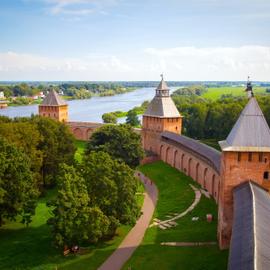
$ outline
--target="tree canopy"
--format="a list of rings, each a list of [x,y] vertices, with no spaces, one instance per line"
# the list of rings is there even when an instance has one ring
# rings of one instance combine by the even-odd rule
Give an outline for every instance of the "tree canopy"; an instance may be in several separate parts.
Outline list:
[[[131,126],[122,124],[120,125],[106,125],[96,130],[92,135],[88,143],[86,153],[90,153],[92,151],[102,151],[106,152],[114,158],[119,159],[124,162],[131,167],[134,168],[138,165],[144,154],[141,142],[141,138],[139,134],[135,133]]]
[[[70,246],[84,242],[95,242],[104,237],[113,236],[120,223],[125,224],[134,224],[139,213],[139,211],[135,195],[137,188],[137,181],[134,176],[134,172],[125,164],[111,158],[109,154],[102,152],[94,152],[94,151],[84,157],[83,162],[78,167],[63,165],[59,174],[58,183],[58,191],[57,198],[49,204],[53,209],[54,216],[48,221],[51,226],[56,245],[60,247],[66,245]]]
[[[105,113],[102,115],[102,119],[104,123],[111,123],[116,124],[117,122],[117,118],[115,114],[113,113]]]
[[[36,179],[32,176],[31,169],[31,164],[30,160],[21,150],[17,149],[14,145],[9,143],[0,136],[0,227],[5,219],[14,219],[19,214],[22,218],[22,222],[26,224],[31,223],[31,217],[34,213],[36,200],[38,195],[38,191]]]
[[[141,125],[140,124],[140,121],[135,110],[129,110],[127,114],[126,123],[134,127],[137,126]]]

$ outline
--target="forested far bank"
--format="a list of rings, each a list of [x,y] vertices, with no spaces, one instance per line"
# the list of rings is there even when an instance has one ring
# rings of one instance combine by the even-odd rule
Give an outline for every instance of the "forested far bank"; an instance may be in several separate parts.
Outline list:
[[[37,104],[41,103],[43,98],[46,96],[49,91],[54,90],[59,94],[65,99],[87,99],[93,96],[111,96],[128,92],[132,91],[136,89],[135,87],[125,87],[118,84],[112,83],[85,83],[73,83],[51,84],[37,84],[39,85],[25,83],[5,85],[7,84],[0,84],[0,92],[2,92],[2,96],[0,99],[7,99],[9,105],[13,106],[20,105]]]
[[[235,97],[231,96],[227,97],[223,97],[216,100],[207,99],[200,96],[193,95],[191,96],[171,95],[179,111],[183,117],[183,128],[182,133],[187,136],[201,140],[207,140],[211,139],[216,142],[226,138],[236,122],[241,112],[248,101],[247,97]],[[262,110],[269,125],[270,125],[270,96],[266,95],[257,95],[256,98]]]

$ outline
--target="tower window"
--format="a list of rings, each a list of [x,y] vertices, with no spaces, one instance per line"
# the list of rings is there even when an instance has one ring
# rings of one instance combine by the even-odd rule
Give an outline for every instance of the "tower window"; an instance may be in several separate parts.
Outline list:
[[[264,180],[268,180],[269,178],[269,173],[270,172],[266,171],[264,173]]]
[[[239,151],[237,154],[237,159],[239,163],[241,160],[241,153]]]
[[[262,162],[263,158],[263,153],[259,153],[259,162]]]
[[[248,161],[251,162],[252,160],[252,153],[250,151],[248,154]]]

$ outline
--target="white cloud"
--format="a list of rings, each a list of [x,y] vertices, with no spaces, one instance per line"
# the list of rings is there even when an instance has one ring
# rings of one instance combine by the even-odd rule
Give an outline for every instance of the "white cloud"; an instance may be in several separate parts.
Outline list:
[[[98,12],[102,14],[106,14],[105,8],[115,5],[118,2],[115,0],[44,0],[42,1],[49,5],[49,12],[54,15],[60,14],[73,15],[81,16],[90,14],[96,12]]]
[[[158,80],[160,72],[164,72],[166,79],[171,80],[245,80],[249,74],[253,80],[259,80],[270,81],[270,47],[262,46],[243,46],[241,47],[215,47],[211,48],[181,47],[159,49],[157,48],[147,48],[142,52],[123,55],[89,54],[79,58],[65,57],[67,58],[56,58],[30,54],[23,54],[14,52],[0,53],[0,80]]]
[[[107,76],[111,80],[118,74],[125,76],[125,73],[132,72],[132,68],[120,60],[117,56],[99,55],[89,55],[83,58],[55,58],[29,54],[23,54],[12,52],[8,52],[6,53],[0,53],[0,65],[1,69],[0,76],[0,80],[102,80]]]
[[[180,47],[163,49],[149,48],[145,50],[145,53],[150,56],[157,69],[167,67],[167,74],[174,74],[172,78],[176,78],[176,70],[179,70],[179,64],[180,66],[181,74],[178,75],[179,80],[243,80],[250,74],[255,80],[270,80],[270,47],[260,46],[243,46],[239,47],[221,47],[207,48],[185,47]]]

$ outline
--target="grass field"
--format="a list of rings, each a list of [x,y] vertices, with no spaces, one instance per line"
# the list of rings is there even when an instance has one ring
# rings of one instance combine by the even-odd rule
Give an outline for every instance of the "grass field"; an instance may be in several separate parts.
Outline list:
[[[177,220],[178,226],[166,230],[162,230],[156,227],[149,228],[146,233],[142,244],[135,252],[131,258],[125,265],[123,269],[128,269],[130,266],[132,270],[142,269],[147,270],[175,270],[179,269],[184,270],[222,270],[227,268],[228,251],[219,251],[218,246],[204,247],[175,247],[161,246],[160,242],[183,241],[216,241],[217,227],[217,207],[214,201],[203,196],[198,204],[193,211],[181,219]],[[162,162],[156,162],[140,167],[140,170],[155,182],[159,190],[159,198],[154,216],[162,220],[166,213],[183,211],[190,205],[194,198],[194,192],[189,188],[189,183],[197,184],[188,177]],[[206,214],[212,213],[215,220],[211,223],[206,222]],[[199,221],[190,221],[193,216],[199,217]]]
[[[246,92],[244,91],[245,87],[239,86],[241,87],[218,87],[208,88],[208,91],[202,95],[205,99],[206,98],[214,100],[219,99],[222,95],[226,95],[231,94],[234,96],[246,96]],[[253,91],[254,91],[255,94],[266,94],[266,88],[264,87],[254,87]]]
[[[77,148],[77,150],[75,154],[75,159],[79,162],[83,161],[82,160],[83,155],[86,148],[87,142],[85,141],[81,141],[77,140],[76,139],[75,144]]]
[[[124,238],[131,228],[131,226],[122,225],[118,228],[116,236],[112,239],[108,241],[103,241],[96,245],[91,245],[87,247],[84,255],[70,255],[66,257],[63,256],[61,251],[53,247],[50,227],[46,224],[47,220],[51,215],[50,210],[46,205],[47,201],[53,198],[56,194],[56,190],[50,190],[45,195],[45,196],[39,199],[34,218],[33,216],[33,221],[28,228],[23,225],[18,221],[8,222],[0,228],[0,269],[11,270],[25,270],[29,269],[34,270],[50,270],[61,269],[66,270],[70,269],[83,270],[92,270],[97,269],[118,246]],[[76,141],[77,148],[76,159],[80,161],[86,144],[85,142]],[[144,196],[142,194],[144,191],[143,185],[140,184],[138,190],[137,199],[140,206],[142,206]]]

